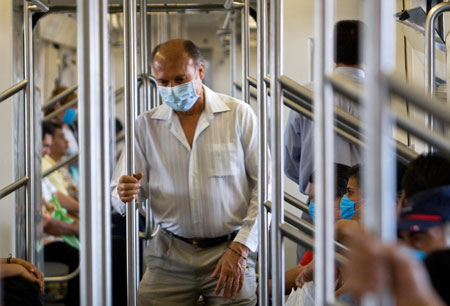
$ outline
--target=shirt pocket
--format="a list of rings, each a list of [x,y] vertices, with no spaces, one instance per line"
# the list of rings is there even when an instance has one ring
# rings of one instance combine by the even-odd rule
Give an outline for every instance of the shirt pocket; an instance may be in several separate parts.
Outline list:
[[[238,172],[238,168],[236,163],[237,153],[238,155],[236,143],[223,143],[221,144],[212,144],[211,149],[211,166],[208,172],[209,176],[220,177],[225,176],[236,175]]]

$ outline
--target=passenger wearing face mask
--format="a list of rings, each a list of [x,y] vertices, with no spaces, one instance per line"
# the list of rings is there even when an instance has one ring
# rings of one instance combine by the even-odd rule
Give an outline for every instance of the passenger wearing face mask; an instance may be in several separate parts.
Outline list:
[[[336,178],[336,186],[335,193],[336,197],[334,203],[335,211],[334,209],[335,222],[343,218],[351,218],[352,216],[347,203],[343,201],[346,190],[349,177],[349,173],[350,167],[342,164],[335,164]],[[312,250],[307,250],[304,254],[297,266],[286,271],[285,276],[285,293],[288,294],[292,291],[290,290],[295,287],[295,280],[298,274],[309,264],[313,261],[313,254]],[[315,201],[314,182],[314,175],[312,175],[309,180],[308,197],[309,213],[313,220],[315,216],[315,206],[314,199]],[[269,280],[269,293],[271,293],[271,280]]]
[[[151,241],[144,254],[146,270],[138,290],[138,305],[195,305],[201,295],[206,305],[256,305],[256,286],[255,263],[258,235],[257,219],[258,136],[256,116],[248,104],[228,96],[215,92],[202,84],[205,74],[204,64],[199,48],[191,41],[178,39],[169,41],[156,47],[151,56],[153,69],[163,104],[138,117],[135,123],[135,149],[136,175],[130,176],[124,175],[124,161],[123,154],[112,179],[113,197],[120,198],[113,204],[120,213],[124,213],[126,203],[134,199],[138,201],[150,200],[156,223],[160,224],[161,229]]]

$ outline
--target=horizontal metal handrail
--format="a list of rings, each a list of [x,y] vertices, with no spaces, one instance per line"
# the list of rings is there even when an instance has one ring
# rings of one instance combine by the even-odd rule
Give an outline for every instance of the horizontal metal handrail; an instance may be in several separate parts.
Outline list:
[[[283,235],[284,236],[305,247],[313,249],[314,247],[314,240],[298,229],[292,225],[289,224],[285,222],[285,223],[280,224],[280,229]],[[347,263],[349,261],[344,256],[336,252],[335,253],[335,260],[338,264],[343,265]]]
[[[284,200],[293,206],[299,209],[303,212],[308,213],[308,206],[303,202],[296,198],[292,195],[286,192],[284,194]]]
[[[73,107],[77,105],[78,100],[79,99],[75,98],[63,106],[55,110],[46,116],[44,117],[43,122],[47,122],[51,120],[61,113],[67,110],[68,109]]]
[[[284,84],[288,84],[288,85],[284,93],[284,105],[312,120],[313,120],[313,109],[312,105],[313,101],[313,95],[312,91],[303,86],[298,84],[294,88],[292,83],[287,83],[288,78],[284,76]],[[335,107],[335,130],[338,135],[360,147],[365,147],[365,143],[360,139],[364,136],[359,132],[361,121],[355,117],[336,106]],[[397,156],[398,160],[405,164],[419,156],[419,154],[404,144],[396,140]],[[239,91],[243,87],[235,81],[234,85]],[[264,81],[270,85],[270,78],[266,77]],[[250,93],[253,98],[257,96],[252,93]],[[268,90],[269,94],[270,96],[270,90]]]
[[[394,120],[396,121],[396,125],[402,129],[408,131],[413,135],[422,140],[426,142],[432,146],[441,150],[450,156],[450,141],[442,136],[438,134],[431,131],[431,130],[421,126],[409,119],[403,116],[399,115],[395,115]]]
[[[45,111],[50,108],[56,104],[62,99],[63,99],[68,96],[74,92],[78,89],[78,85],[75,85],[71,87],[62,92],[49,100],[46,104],[42,106],[42,110]]]
[[[60,162],[54,166],[43,172],[42,176],[43,178],[47,176],[61,168],[67,165],[75,163],[78,159],[79,155],[79,153],[76,153],[74,154]]]
[[[420,108],[426,112],[434,116],[443,122],[450,124],[450,108],[444,101],[440,101],[436,99],[430,97],[416,87],[409,86],[406,82],[400,80],[396,77],[392,75],[387,76],[387,84],[391,92],[405,99],[409,102]]]
[[[49,11],[49,7],[43,3],[39,0],[26,0],[28,1],[35,5],[41,12],[47,12]]]
[[[16,84],[0,93],[0,103],[19,92],[24,89],[25,89],[28,83],[28,81],[26,80],[22,80],[22,81]]]
[[[254,87],[252,88],[257,88],[257,80],[254,78],[250,76],[247,76],[247,80],[250,86]]]
[[[0,190],[0,199],[4,198],[5,197],[11,193],[26,185],[28,183],[29,179],[29,177],[27,176],[23,176],[23,177],[16,181],[12,183]]]
[[[315,231],[314,225],[307,221],[302,219],[296,215],[290,212],[285,209],[284,214],[284,218],[287,223],[293,226],[313,238]],[[348,249],[347,247],[337,241],[333,241],[335,246],[338,251],[347,251]],[[269,201],[268,201],[264,203],[264,205],[269,212],[271,212],[272,206],[271,202]],[[286,199],[285,197],[285,201],[289,203]],[[298,201],[300,200],[293,198]]]
[[[44,278],[44,282],[48,283],[57,282],[65,282],[73,279],[79,275],[80,269],[80,265],[79,265],[76,270],[66,275],[59,276],[45,277]]]

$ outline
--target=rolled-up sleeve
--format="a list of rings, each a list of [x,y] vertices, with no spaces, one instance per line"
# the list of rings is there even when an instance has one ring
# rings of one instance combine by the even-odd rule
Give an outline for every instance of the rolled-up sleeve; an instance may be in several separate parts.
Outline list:
[[[141,185],[137,201],[142,202],[146,200],[149,196],[149,185],[148,181],[149,175],[149,167],[143,150],[142,143],[143,139],[141,134],[145,134],[145,132],[139,121],[136,121],[135,126],[135,173],[141,172],[144,174],[141,180]],[[126,174],[126,165],[125,152],[126,148],[125,147],[114,170],[110,186],[112,192],[111,196],[112,196],[111,203],[113,207],[119,214],[124,215],[126,211],[126,205],[121,201],[117,190],[117,186],[119,182],[121,176]]]

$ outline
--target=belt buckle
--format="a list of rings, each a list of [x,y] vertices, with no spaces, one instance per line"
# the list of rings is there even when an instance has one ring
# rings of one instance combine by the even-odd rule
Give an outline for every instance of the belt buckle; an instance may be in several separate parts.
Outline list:
[[[199,240],[194,238],[191,240],[192,244],[192,245],[197,246],[199,246]]]

